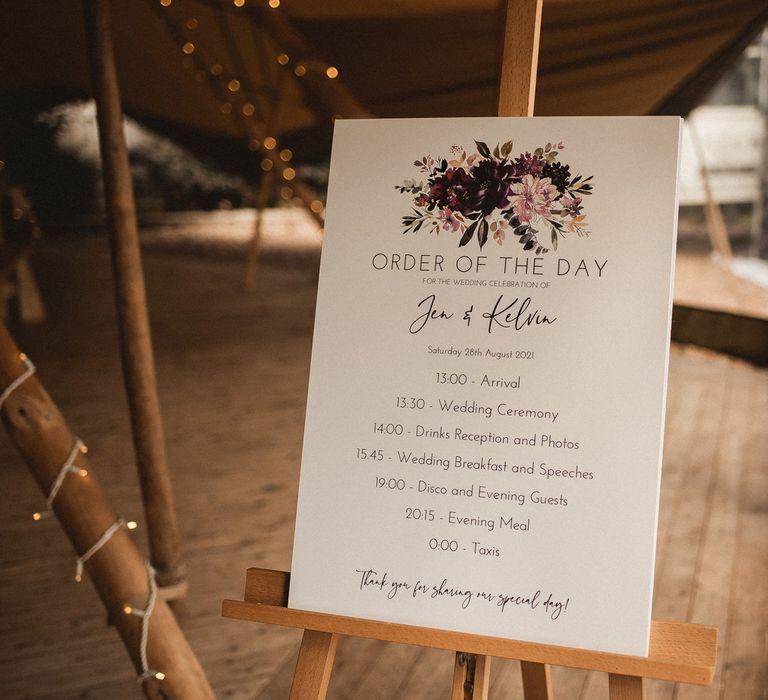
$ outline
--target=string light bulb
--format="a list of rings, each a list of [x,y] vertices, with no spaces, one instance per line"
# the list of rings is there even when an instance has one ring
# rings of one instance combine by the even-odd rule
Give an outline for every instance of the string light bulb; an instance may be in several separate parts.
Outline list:
[[[266,150],[273,150],[277,144],[277,140],[271,136],[267,136],[263,141],[263,145]]]
[[[271,159],[267,158],[264,158],[261,162],[261,169],[264,171],[270,171],[273,167],[274,165]]]
[[[245,6],[245,0],[233,0],[233,2],[234,6],[240,8]]]
[[[194,17],[190,17],[186,22],[186,27],[190,30],[196,30],[199,24],[198,20]]]
[[[168,7],[172,4],[172,0],[160,0],[160,5],[164,7]]]
[[[338,69],[334,66],[328,66],[326,69],[326,74],[328,78],[333,79],[337,78],[339,74],[339,73]]]
[[[228,102],[223,102],[220,107],[220,111],[224,114],[227,115],[231,114],[232,110],[232,104]]]
[[[183,53],[187,55],[191,55],[195,50],[195,45],[191,42],[187,42],[183,45],[182,49]]]
[[[310,205],[311,211],[318,214],[322,212],[324,208],[323,203],[319,200],[313,200]]]
[[[291,150],[286,148],[280,151],[279,156],[282,161],[287,162],[291,160],[293,156],[293,154]]]
[[[211,65],[210,69],[210,73],[215,76],[218,76],[222,74],[223,70],[223,69],[222,65],[218,63],[215,63]]]
[[[270,8],[275,9],[279,7],[280,5],[280,0],[269,0],[268,4]]]
[[[296,174],[294,168],[288,167],[283,170],[282,175],[283,179],[287,181],[292,181],[295,177]]]
[[[255,113],[255,106],[251,103],[244,103],[241,109],[243,115],[250,117]]]
[[[133,530],[137,529],[138,525],[136,521],[129,521],[125,524],[128,530]]]
[[[306,67],[302,64],[300,64],[296,66],[294,70],[294,74],[298,77],[303,77],[306,73],[307,71]]]
[[[288,64],[290,60],[289,56],[285,53],[282,53],[277,56],[277,60],[278,64],[283,65],[283,66]]]
[[[227,87],[230,92],[236,92],[240,90],[241,85],[240,81],[236,79],[233,79],[228,82]]]
[[[123,613],[126,615],[132,615],[133,611],[132,607],[128,605],[124,605],[123,608]]]

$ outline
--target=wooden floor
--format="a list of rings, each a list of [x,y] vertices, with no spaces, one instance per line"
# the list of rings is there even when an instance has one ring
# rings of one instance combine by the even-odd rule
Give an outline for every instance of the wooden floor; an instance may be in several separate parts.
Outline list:
[[[237,291],[240,269],[238,263],[154,251],[145,256],[158,369],[185,559],[189,574],[191,616],[185,628],[220,698],[286,698],[299,638],[297,632],[221,619],[220,599],[241,597],[246,566],[289,567],[314,302],[315,266],[305,255],[297,265],[265,265],[257,289],[247,296]],[[768,605],[768,371],[700,351],[678,348],[672,352],[654,616],[719,625],[721,646],[715,685],[708,689],[650,683],[651,700],[696,698],[744,700],[766,698]],[[55,522],[34,523],[29,515],[43,505],[43,498],[3,432],[0,443],[0,698],[125,699],[142,697],[126,655],[87,580],[74,584],[74,554]],[[34,260],[51,319],[45,326],[17,331],[17,339],[37,364],[40,377],[75,430],[89,446],[94,468],[122,514],[142,520],[118,356],[107,251],[104,243],[46,244]],[[329,697],[349,700],[387,698],[428,700],[448,697],[452,654],[368,641],[344,640],[340,645]],[[555,668],[556,697],[570,699],[607,698],[607,679],[602,675]],[[521,698],[518,664],[493,661],[491,698]],[[135,535],[144,548],[141,529]]]

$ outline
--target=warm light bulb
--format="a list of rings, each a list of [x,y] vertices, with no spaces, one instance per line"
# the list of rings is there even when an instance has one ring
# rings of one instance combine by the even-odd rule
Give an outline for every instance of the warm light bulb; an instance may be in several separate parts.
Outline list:
[[[242,113],[246,116],[251,117],[255,112],[255,106],[251,103],[245,103],[242,107]]]
[[[192,17],[188,19],[186,23],[186,27],[190,30],[194,30],[198,27],[199,23],[197,19],[193,17]]]
[[[132,607],[128,605],[124,605],[123,608],[123,610],[124,614],[129,615],[131,615],[133,611]]]
[[[302,77],[306,74],[307,70],[305,66],[301,64],[300,64],[295,67],[294,72],[297,77]]]
[[[234,6],[239,7],[243,7],[245,4],[245,0],[233,0],[233,2]]]
[[[288,149],[283,149],[282,151],[281,149],[279,156],[282,161],[286,162],[290,161],[293,156],[292,150]]]
[[[166,677],[166,675],[162,672],[157,672],[156,671],[155,676],[156,679],[161,681],[165,679]]]
[[[221,64],[216,63],[210,66],[210,73],[215,76],[221,75],[222,71],[223,73],[223,68]]]
[[[266,158],[261,161],[261,169],[265,171],[270,171],[273,167],[273,163],[271,159],[267,158]]]
[[[80,446],[79,450],[81,454],[87,454],[88,452],[88,447],[84,444]]]
[[[275,9],[280,6],[280,0],[269,0],[268,5],[269,3],[270,8]]]
[[[233,79],[229,81],[227,85],[228,89],[232,92],[236,92],[240,89],[241,85],[240,81],[236,79]]]
[[[277,62],[281,65],[286,65],[288,64],[290,59],[288,55],[284,53],[282,53],[276,58]]]
[[[128,521],[126,524],[127,529],[132,530],[136,529],[138,526],[137,522],[133,521]]]
[[[20,354],[19,352],[19,359],[23,362],[27,360],[27,357],[25,353],[21,352]]]
[[[221,112],[226,115],[230,114],[232,111],[232,104],[228,102],[226,102],[221,104],[220,109]]]
[[[76,574],[74,578],[75,582],[79,583],[82,581],[82,577],[80,574]]]
[[[88,470],[84,468],[83,468],[79,470],[79,475],[82,477],[87,477],[88,475]]]
[[[334,78],[338,77],[339,73],[339,72],[337,68],[333,66],[329,66],[326,70],[326,74],[328,78],[334,79]]]
[[[282,175],[282,176],[285,180],[290,181],[294,179],[296,174],[294,169],[289,167],[283,170]]]
[[[195,49],[195,45],[191,42],[187,42],[183,45],[182,49],[183,53],[189,55],[193,53]]]
[[[320,200],[313,200],[310,205],[311,211],[315,213],[320,213],[323,211],[324,207]]]
[[[172,0],[160,0],[160,2],[161,6],[165,7],[169,7],[172,3]]]
[[[268,135],[263,141],[263,145],[265,149],[270,150],[274,149],[277,144],[277,140],[273,137]]]
[[[38,521],[41,520],[42,516],[43,515],[39,512],[34,512],[36,513],[33,513],[32,517],[34,521]]]

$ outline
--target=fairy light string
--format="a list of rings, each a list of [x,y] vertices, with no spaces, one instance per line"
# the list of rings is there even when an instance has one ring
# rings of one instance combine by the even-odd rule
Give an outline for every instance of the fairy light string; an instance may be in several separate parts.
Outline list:
[[[246,74],[238,76],[226,71],[220,62],[205,58],[198,42],[176,24],[173,9],[177,4],[167,0],[148,0],[158,11],[171,37],[196,71],[212,89],[220,104],[222,114],[243,127],[248,135],[248,149],[262,152],[261,169],[265,172],[276,168],[286,185],[281,191],[282,196],[294,197],[301,201],[322,228],[324,224],[324,206],[322,202],[307,184],[297,178],[296,171],[290,164],[294,154],[288,149],[280,149],[275,138],[268,135],[267,124],[254,122],[254,117],[262,116],[259,95],[250,93],[254,87]],[[324,65],[325,71],[317,69],[321,62],[309,61],[299,64],[304,70],[297,72],[289,66],[290,59],[285,53],[275,57],[278,64],[300,78],[306,74],[306,66],[313,67],[313,72],[324,73],[327,80],[338,77],[338,68]],[[183,25],[187,30],[194,31],[200,27],[199,17],[189,17]],[[237,52],[237,47],[228,43],[227,47],[231,60],[245,70],[241,55],[236,62],[230,54]],[[269,91],[276,100],[280,97],[275,91]],[[276,9],[280,3],[268,4],[272,9]],[[195,32],[196,38],[203,35],[199,32]],[[215,9],[222,6],[212,3]],[[244,3],[235,7],[244,7]],[[263,117],[261,121],[270,121]],[[268,92],[260,89],[260,93]]]
[[[163,672],[152,669],[149,665],[147,652],[149,623],[155,607],[158,595],[158,588],[156,580],[156,571],[147,560],[146,565],[149,583],[149,591],[145,609],[139,609],[126,604],[123,608],[123,612],[127,615],[132,615],[141,618],[141,629],[139,647],[139,656],[142,672],[137,679],[140,684],[151,678],[162,680],[166,677]]]
[[[121,517],[108,527],[97,541],[83,554],[78,557],[76,561],[76,565],[75,582],[81,582],[85,563],[93,556],[123,527],[133,531],[138,525],[133,521],[127,521]]]
[[[27,369],[7,386],[0,395],[0,409],[1,409],[11,394],[23,383],[36,372],[36,367],[25,353],[20,353],[19,358],[24,364]]]
[[[67,475],[71,473],[84,477],[88,475],[87,469],[78,467],[74,464],[77,454],[87,454],[87,448],[81,440],[77,438],[66,460],[62,465],[52,485],[46,500],[47,510],[40,512],[35,512],[32,517],[37,521],[49,517],[54,514],[53,507],[53,503],[61,488]]]

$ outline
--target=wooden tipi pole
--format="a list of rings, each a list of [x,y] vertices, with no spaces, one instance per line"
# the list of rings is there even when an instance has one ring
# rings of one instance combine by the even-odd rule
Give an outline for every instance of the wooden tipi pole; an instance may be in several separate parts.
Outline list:
[[[12,441],[18,449],[44,494],[47,498],[77,440],[35,374],[17,382],[26,372],[24,358],[3,324],[0,324],[0,388],[16,387],[3,393],[2,418]],[[149,574],[144,560],[125,529],[120,527],[85,563],[85,570],[91,579],[112,623],[119,633],[139,674],[144,671],[140,652],[142,619],[125,613],[126,604],[143,610],[149,598]],[[142,683],[145,696],[154,700],[181,698],[185,700],[213,700],[214,696],[204,672],[165,601],[158,599],[147,623],[147,661],[150,668],[165,675],[163,681],[151,676]],[[78,469],[74,474],[65,474],[52,505],[63,530],[80,556],[85,554],[118,519],[83,451],[77,453],[73,466]]]
[[[543,0],[502,0],[503,28],[502,53],[497,116],[502,117],[533,117]],[[478,656],[457,652],[455,662],[452,700],[464,697],[473,700],[487,700],[489,687],[490,657]],[[531,700],[553,700],[549,665],[545,664],[521,661],[524,697]]]
[[[161,586],[177,586],[184,579],[179,550],[179,541],[157,389],[133,194],[110,25],[108,2],[104,0],[83,0],[87,43],[97,110],[102,166],[110,234],[113,270],[123,369],[130,411],[133,439],[149,536],[151,559]]]

